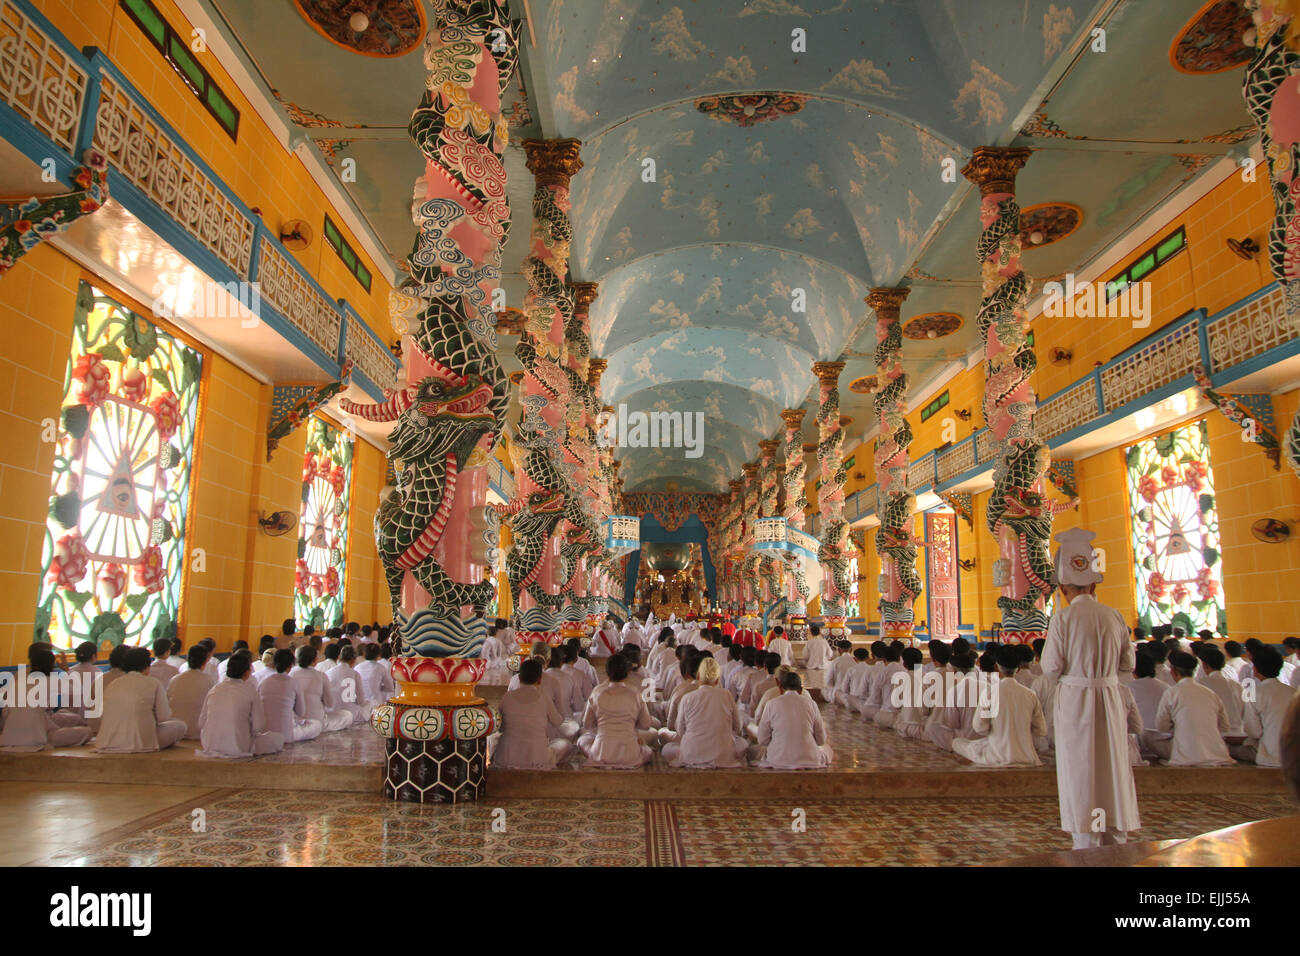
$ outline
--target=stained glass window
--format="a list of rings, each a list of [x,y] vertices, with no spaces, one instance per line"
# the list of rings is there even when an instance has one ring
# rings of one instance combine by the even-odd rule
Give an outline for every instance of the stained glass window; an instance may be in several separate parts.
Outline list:
[[[295,585],[295,618],[300,627],[310,623],[319,629],[342,626],[344,616],[349,503],[352,471],[353,437],[315,416],[307,426]]]
[[[1202,420],[1131,446],[1126,451],[1136,575],[1136,605],[1140,623],[1147,628],[1157,624],[1181,625],[1189,635],[1203,628],[1227,634],[1225,610],[1222,600],[1222,568],[1218,520],[1206,422]]]
[[[202,361],[201,354],[83,281],[79,288],[62,410],[55,428],[56,449],[43,558],[43,580],[35,621],[36,636],[65,649],[92,639],[104,650],[123,642],[137,646],[176,633],[186,558],[185,542]]]

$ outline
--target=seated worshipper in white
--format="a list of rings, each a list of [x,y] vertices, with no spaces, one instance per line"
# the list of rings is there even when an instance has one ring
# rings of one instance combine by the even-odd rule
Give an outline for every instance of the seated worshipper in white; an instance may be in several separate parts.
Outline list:
[[[297,667],[292,670],[291,679],[301,688],[306,702],[306,719],[322,722],[322,733],[336,732],[352,725],[354,718],[353,712],[339,707],[334,686],[329,680],[328,676],[313,667],[316,657],[316,649],[309,644],[298,648],[296,655]]]
[[[574,745],[560,733],[563,721],[552,700],[541,688],[542,660],[531,658],[521,664],[518,674],[520,678],[519,686],[504,695],[499,706],[502,719],[502,728],[491,757],[491,768],[552,770],[570,755]]]
[[[920,678],[923,655],[919,648],[907,647],[902,651],[902,661],[907,677],[901,689],[901,703],[891,727],[901,736],[916,739],[924,739],[930,708],[924,705],[924,686]]]
[[[720,661],[720,685],[729,691],[732,691],[732,682],[739,671],[743,670],[742,654],[743,650],[741,645],[733,643],[725,643],[724,659]],[[723,641],[731,641],[728,637]]]
[[[1288,709],[1293,700],[1300,700],[1300,696],[1279,680],[1283,663],[1281,655],[1273,648],[1264,646],[1252,653],[1253,695],[1245,703],[1243,726],[1247,739],[1242,744],[1230,747],[1230,754],[1238,759],[1252,762],[1261,767],[1282,767],[1282,733]],[[1242,685],[1249,688],[1252,678],[1243,676]]]
[[[601,628],[594,634],[590,652],[594,658],[607,658],[617,653],[623,645],[617,628],[612,618],[607,618]]]
[[[70,724],[73,715],[65,711],[65,721],[56,720],[54,716],[55,699],[59,694],[58,682],[52,679],[55,669],[55,654],[44,647],[29,649],[29,665],[24,679],[20,684],[15,673],[0,675],[0,680],[9,684],[8,692],[11,702],[0,713],[0,752],[33,752],[51,748],[79,746],[90,740],[92,731],[86,723]]]
[[[878,647],[883,655],[885,645],[881,641],[873,642],[872,649],[860,647],[853,649],[852,656],[854,663],[844,671],[836,699],[841,701],[850,712],[860,713],[866,705],[872,680],[881,664],[872,662],[873,652]]]
[[[487,635],[482,646],[481,655],[486,662],[486,670],[493,671],[505,668],[508,652],[498,635],[497,629],[493,626],[488,626]]]
[[[903,695],[900,689],[908,677],[908,670],[903,662],[903,652],[907,649],[900,641],[891,642],[887,656],[888,673],[881,673],[878,695],[879,708],[871,719],[876,726],[886,730],[892,728],[903,701]]]
[[[737,673],[733,680],[731,690],[738,703],[743,703],[748,697],[749,691],[753,683],[766,678],[765,653],[752,646],[744,646],[742,650],[742,670]]]
[[[651,715],[662,722],[666,717],[668,702],[684,679],[681,667],[683,661],[693,655],[698,656],[698,652],[693,646],[684,643],[673,646],[672,656],[660,671],[660,676],[655,683],[662,700],[650,702]]]
[[[747,743],[743,737],[739,710],[730,693],[718,685],[721,669],[711,656],[693,657],[698,663],[698,688],[682,696],[677,718],[678,740],[664,745],[663,756],[673,767],[714,768],[743,766]]]
[[[282,751],[285,741],[281,732],[267,731],[263,703],[251,675],[251,655],[246,648],[235,652],[225,662],[226,676],[207,694],[199,720],[202,746],[198,754],[205,757],[236,758],[265,755]]]
[[[595,689],[588,701],[582,723],[583,733],[577,743],[588,759],[586,767],[636,770],[652,758],[652,750],[642,742],[638,732],[648,730],[651,725],[649,712],[640,695],[626,683],[629,667],[627,657],[614,653],[606,663],[607,680]]]
[[[275,673],[274,660],[275,648],[270,648],[262,652],[261,658],[254,661],[252,671],[252,679],[259,684],[267,677]]]
[[[826,733],[820,712],[815,702],[803,692],[801,679],[796,672],[789,670],[782,675],[779,696],[765,704],[758,731],[758,745],[750,750],[750,759],[759,767],[785,770],[818,769],[830,766],[834,756],[826,740]]]
[[[231,656],[241,651],[249,652],[251,665],[251,654],[247,640],[239,639],[234,642],[232,649]],[[217,663],[217,670],[218,680],[226,679],[226,670],[229,659],[229,657]]]
[[[382,658],[382,649],[378,643],[361,643],[365,660],[355,666],[355,671],[361,678],[366,701],[372,708],[384,704],[396,691],[395,682],[391,675],[391,665]]]
[[[334,641],[324,646],[323,650],[320,652],[321,658],[314,668],[323,674],[327,674],[332,670],[338,666],[339,655],[342,649],[343,643],[338,641]]]
[[[267,732],[279,733],[286,745],[313,739],[321,734],[323,727],[323,720],[307,718],[307,704],[303,686],[292,679],[291,674],[295,661],[293,652],[287,648],[272,651],[273,659],[273,669],[270,675],[258,683],[257,692],[263,707]]]
[[[588,676],[587,672],[579,667],[580,655],[580,638],[571,638],[563,645],[564,657],[564,663],[562,669],[571,679],[574,690],[573,703],[577,705],[572,712],[579,717],[585,709],[586,702],[595,685],[593,680]]]
[[[780,658],[779,666],[794,667],[794,660],[791,642],[785,635],[784,627],[778,625],[773,628],[767,648],[767,652],[779,654]]]
[[[91,700],[89,695],[93,687],[96,694],[102,692],[104,675],[95,662],[97,655],[97,645],[91,641],[86,641],[79,644],[74,650],[75,663],[69,670],[69,678],[78,684],[77,701],[66,701],[56,716],[56,724],[73,726],[87,723],[85,703]]]
[[[101,752],[122,753],[151,752],[171,747],[185,735],[187,728],[183,720],[173,719],[169,702],[161,682],[147,673],[150,668],[150,652],[144,647],[135,647],[128,650],[123,659],[124,676],[111,684],[103,693],[103,713],[99,730],[95,739],[95,749]]]
[[[652,681],[650,685],[650,692],[645,693],[643,687],[648,679],[641,666],[641,649],[635,644],[623,646],[619,651],[626,659],[628,663],[628,675],[626,679],[627,685],[649,699],[653,696],[653,692],[656,688]]]
[[[166,688],[172,679],[180,673],[177,663],[171,659],[171,652],[172,642],[170,638],[160,638],[154,642],[153,647],[154,658],[148,672]]]
[[[204,670],[204,666],[209,655],[208,647],[200,643],[190,648],[187,655],[187,669],[171,681],[167,688],[167,696],[174,718],[184,721],[187,729],[183,739],[200,740],[199,720],[206,697],[218,680]]]
[[[934,708],[928,717],[924,737],[942,749],[952,751],[954,741],[958,739],[974,739],[983,735],[975,729],[974,723],[979,703],[981,683],[975,670],[976,662],[973,653],[967,649],[951,653],[951,662],[954,672],[954,679],[950,686],[946,680],[943,705]]]
[[[570,740],[576,737],[579,727],[578,720],[585,709],[585,700],[575,701],[577,694],[573,677],[563,669],[566,651],[561,647],[550,648],[548,664],[541,680],[542,691],[547,694],[561,717],[560,735]],[[574,703],[580,703],[581,707],[575,711]]]
[[[1013,678],[1022,663],[1019,651],[1013,645],[1001,645],[997,651],[997,664],[1001,677],[992,689],[997,696],[995,713],[990,716],[981,708],[974,716],[973,729],[988,735],[973,740],[953,739],[953,752],[980,766],[1003,767],[1042,765],[1035,744],[1035,738],[1046,736],[1047,730],[1039,698],[1028,688]]]
[[[369,719],[372,707],[367,700],[361,677],[357,672],[354,665],[357,656],[355,647],[350,643],[344,642],[341,649],[338,666],[325,675],[334,689],[338,708],[350,713],[354,724],[365,723]]]
[[[581,639],[575,637],[568,640],[567,645],[572,646],[576,655],[574,662],[575,669],[582,672],[587,678],[589,686],[593,688],[600,683],[600,679],[589,658],[589,651],[581,645]]]
[[[1195,682],[1194,677],[1198,663],[1193,654],[1177,651],[1169,655],[1169,663],[1176,683],[1163,694],[1157,713],[1156,730],[1143,733],[1145,748],[1159,757],[1162,763],[1172,766],[1234,766],[1224,738],[1230,729],[1227,715],[1222,702],[1215,692]]]
[[[904,673],[901,661],[902,643],[897,641],[886,645],[883,651],[883,664],[876,665],[869,684],[866,701],[861,710],[863,719],[884,727],[891,727],[895,710],[890,702],[890,692],[893,685],[894,675]],[[873,644],[873,656],[876,651]]]
[[[667,668],[677,666],[678,660],[675,653],[676,645],[675,637],[670,628],[662,628],[659,632],[655,644],[646,659],[646,670],[656,681],[657,685],[662,687],[665,681]]]
[[[845,690],[845,676],[856,662],[852,654],[853,647],[851,641],[843,639],[834,643],[834,656],[827,668],[825,685],[823,695],[829,703],[841,706],[847,706]]]
[[[834,657],[829,643],[821,634],[820,626],[814,624],[809,627],[809,637],[805,644],[804,665],[807,675],[807,684],[810,691],[825,688],[827,671]]]
[[[680,737],[678,724],[682,699],[700,686],[698,678],[699,667],[704,659],[693,647],[686,646],[679,667],[682,679],[674,688],[666,703],[667,715],[659,735],[661,743],[677,741]]]
[[[1252,662],[1245,659],[1243,655],[1243,649],[1242,644],[1234,640],[1228,640],[1222,645],[1226,660],[1223,672],[1226,677],[1238,683],[1244,678],[1252,677],[1253,673]]]
[[[1226,661],[1224,654],[1214,643],[1196,644],[1196,655],[1200,660],[1200,665],[1194,681],[1214,691],[1223,703],[1230,728],[1224,736],[1230,738],[1244,738],[1243,721],[1244,713],[1242,688],[1240,683],[1228,679],[1223,672]]]
[[[790,669],[790,665],[783,664],[781,657],[778,653],[768,651],[758,653],[756,657],[761,672],[759,677],[750,681],[745,697],[739,701],[743,714],[752,717],[761,699],[770,690],[779,686],[775,674],[778,668],[784,666]]]
[[[1300,637],[1289,636],[1283,639],[1282,644],[1286,650],[1286,654],[1283,660],[1283,669],[1279,677],[1280,681],[1295,689],[1300,689]]]
[[[1032,646],[1027,644],[1014,645],[1020,657],[1021,663],[1015,674],[1015,679],[1024,686],[1031,689],[1034,677],[1033,667],[1037,660]]]
[[[528,659],[538,659],[543,669],[543,686],[546,681],[545,670],[549,662],[550,654],[549,645],[544,641],[536,640],[532,643]],[[517,672],[511,679],[508,684],[507,690],[513,690],[522,685]]]
[[[1043,650],[1046,644],[1045,638],[1037,638],[1032,642],[1033,660],[1029,667],[1032,677],[1037,677],[1042,675],[1043,671],[1041,661]]]

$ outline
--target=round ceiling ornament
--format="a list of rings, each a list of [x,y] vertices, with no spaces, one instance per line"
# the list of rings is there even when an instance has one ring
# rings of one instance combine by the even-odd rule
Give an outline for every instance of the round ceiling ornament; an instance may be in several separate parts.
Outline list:
[[[902,336],[915,340],[928,340],[945,337],[955,332],[963,326],[963,320],[960,315],[950,312],[931,312],[911,317],[902,326]]]
[[[1242,0],[1209,0],[1188,22],[1175,38],[1170,48],[1169,59],[1174,68],[1185,74],[1206,75],[1218,73],[1237,68],[1250,61],[1254,51],[1242,38],[1254,28],[1252,17]]]
[[[1021,213],[1021,235],[1022,249],[1027,251],[1044,247],[1067,237],[1077,229],[1083,218],[1082,210],[1076,205],[1060,202],[1048,202],[1034,205],[1023,209]]]
[[[293,0],[296,8],[313,29],[334,44],[361,55],[384,58],[399,57],[409,53],[420,45],[428,28],[423,5],[419,0],[368,0],[360,5],[356,0]]]
[[[862,376],[851,381],[847,386],[850,391],[859,394],[871,394],[875,392],[878,387],[878,376]]]

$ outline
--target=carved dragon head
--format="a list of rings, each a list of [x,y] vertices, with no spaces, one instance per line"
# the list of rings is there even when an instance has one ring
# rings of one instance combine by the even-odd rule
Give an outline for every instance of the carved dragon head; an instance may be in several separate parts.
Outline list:
[[[414,461],[433,455],[442,455],[457,445],[467,451],[485,433],[494,427],[495,418],[490,406],[493,396],[491,386],[475,373],[453,382],[436,376],[430,376],[395,393],[381,404],[364,404],[345,400],[341,403],[345,411],[371,421],[398,421],[389,437],[391,457],[404,461]]]

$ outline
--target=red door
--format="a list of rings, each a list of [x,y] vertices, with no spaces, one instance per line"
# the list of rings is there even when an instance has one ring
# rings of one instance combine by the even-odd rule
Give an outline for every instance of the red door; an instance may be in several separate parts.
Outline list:
[[[958,578],[956,543],[956,514],[939,512],[925,514],[928,606],[928,624],[930,636],[950,642],[958,636],[959,617]]]

